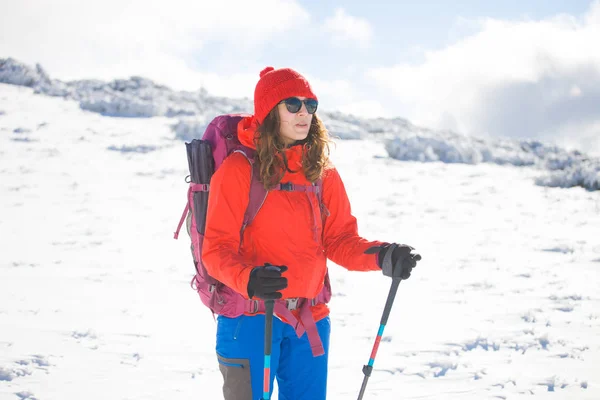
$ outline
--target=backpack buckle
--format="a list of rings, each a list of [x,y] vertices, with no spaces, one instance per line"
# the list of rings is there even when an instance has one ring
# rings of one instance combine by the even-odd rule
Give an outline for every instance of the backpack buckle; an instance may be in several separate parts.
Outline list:
[[[293,191],[293,184],[290,182],[286,182],[288,183],[280,183],[279,188],[280,190],[285,191]]]
[[[295,310],[298,308],[298,304],[299,298],[292,298],[284,300],[286,301],[286,308],[291,311]]]

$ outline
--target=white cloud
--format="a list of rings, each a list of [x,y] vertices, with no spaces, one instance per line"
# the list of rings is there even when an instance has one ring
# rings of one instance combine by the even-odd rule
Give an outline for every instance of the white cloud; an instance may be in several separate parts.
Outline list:
[[[346,113],[365,118],[375,118],[383,116],[386,114],[386,109],[379,101],[375,100],[358,100],[348,102],[344,103],[340,103],[339,109]]]
[[[575,125],[589,137],[600,121],[599,105],[600,99],[600,1],[596,0],[583,18],[561,15],[547,20],[503,21],[491,19],[479,20],[480,31],[458,41],[445,49],[425,52],[425,61],[417,65],[405,64],[371,70],[366,74],[383,89],[389,90],[400,109],[399,113],[419,123],[437,127],[458,129],[467,133],[557,139],[566,134],[577,135],[572,129]]]
[[[573,85],[570,90],[570,95],[573,97],[578,97],[582,95],[582,93],[581,89],[577,85]]]
[[[373,32],[369,22],[365,19],[346,14],[344,9],[339,8],[335,10],[334,16],[325,20],[325,30],[331,37],[332,42],[336,45],[342,45],[357,46],[363,48],[368,47],[373,36]]]
[[[218,1],[172,0],[166,2],[159,0],[105,0],[98,2],[71,0],[21,0],[8,3],[0,14],[0,56],[10,56],[28,63],[40,62],[54,78],[69,79],[95,78],[102,79],[142,75],[178,89],[196,89],[202,85],[222,95],[232,95],[228,72],[220,71],[221,75],[204,73],[202,56],[216,58],[224,64],[243,63],[242,68],[256,72],[251,76],[237,75],[233,81],[246,83],[235,96],[248,95],[248,84],[252,87],[258,79],[258,73],[264,65],[255,65],[253,56],[268,40],[275,39],[283,32],[306,25],[310,20],[310,15],[294,0],[240,0]],[[215,46],[210,52],[201,53],[208,46]]]
[[[365,98],[364,96],[351,81],[342,79],[324,80],[312,75],[306,74],[305,76],[309,81],[318,98],[323,110],[332,111],[340,111],[362,117],[369,118],[375,118],[383,115],[385,111],[379,101]]]

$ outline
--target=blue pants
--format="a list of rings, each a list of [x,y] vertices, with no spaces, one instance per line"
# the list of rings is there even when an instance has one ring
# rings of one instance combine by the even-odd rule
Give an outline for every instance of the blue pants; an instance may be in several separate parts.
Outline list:
[[[274,317],[271,363],[271,392],[275,377],[277,380],[280,400],[326,400],[327,371],[330,329],[330,318],[326,317],[316,323],[325,352],[323,356],[313,357],[306,332],[299,339],[292,326]],[[225,400],[260,400],[263,396],[264,346],[265,318],[263,314],[254,316],[241,316],[236,318],[218,317],[216,348],[220,369],[224,378],[223,388]]]

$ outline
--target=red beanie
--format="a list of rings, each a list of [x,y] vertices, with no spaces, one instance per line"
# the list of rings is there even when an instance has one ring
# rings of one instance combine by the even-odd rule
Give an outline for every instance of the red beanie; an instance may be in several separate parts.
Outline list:
[[[269,65],[260,72],[260,79],[255,87],[254,98],[254,115],[258,122],[262,123],[264,119],[275,106],[281,101],[287,98],[296,96],[310,98],[318,100],[316,96],[313,92],[308,81],[299,73],[289,68],[275,69]]]

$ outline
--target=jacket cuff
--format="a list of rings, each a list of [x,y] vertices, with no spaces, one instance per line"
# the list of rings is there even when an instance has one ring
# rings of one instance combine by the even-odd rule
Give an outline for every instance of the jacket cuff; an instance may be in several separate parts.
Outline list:
[[[244,298],[249,299],[248,286],[249,281],[251,272],[254,270],[255,266],[245,266],[241,270],[237,280],[237,289],[236,287],[237,292],[241,294]]]

